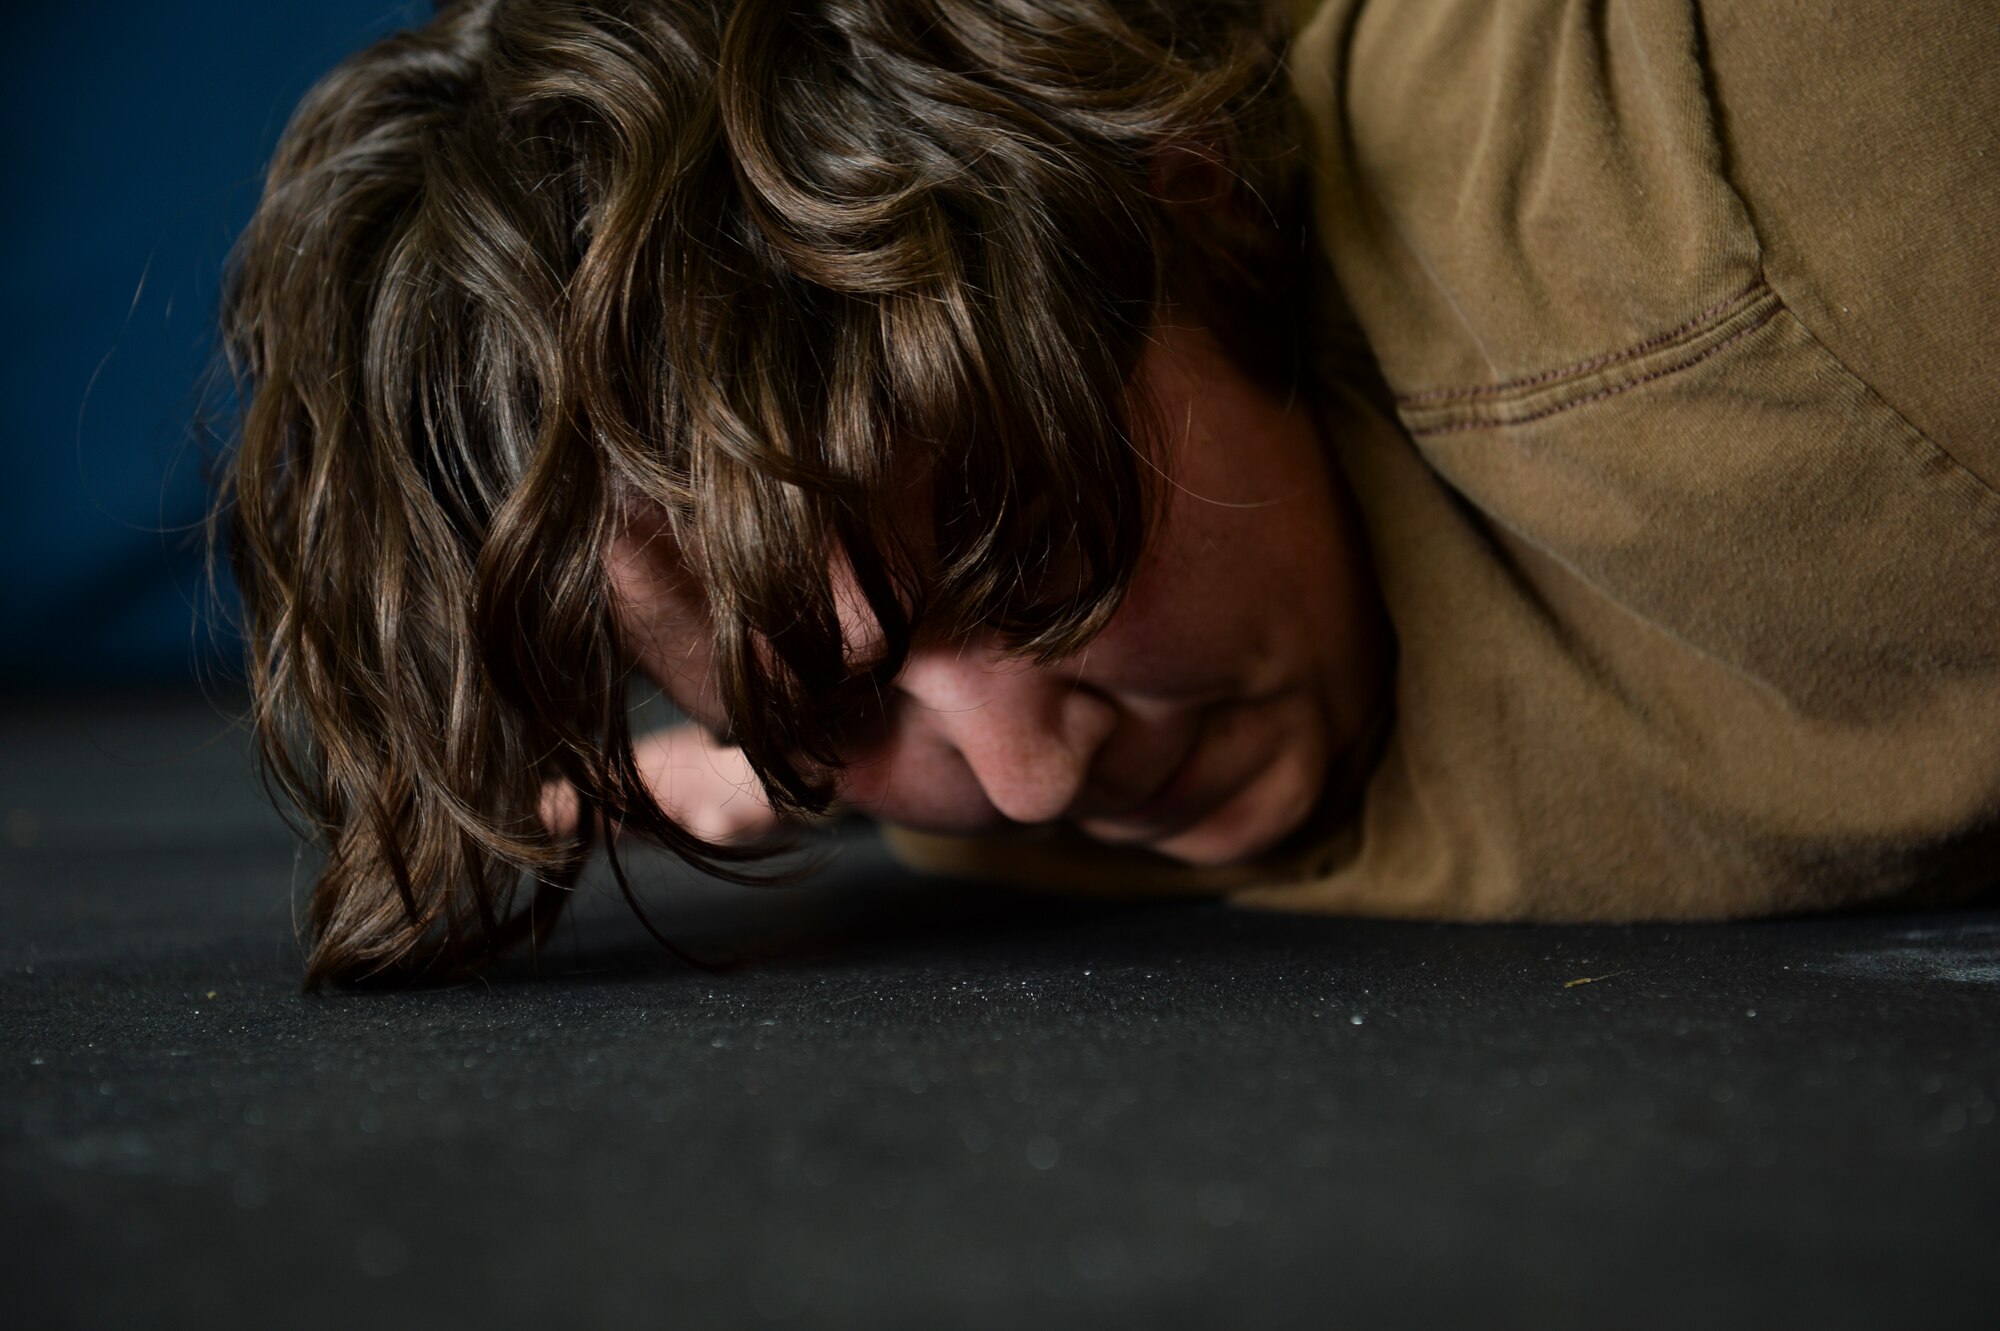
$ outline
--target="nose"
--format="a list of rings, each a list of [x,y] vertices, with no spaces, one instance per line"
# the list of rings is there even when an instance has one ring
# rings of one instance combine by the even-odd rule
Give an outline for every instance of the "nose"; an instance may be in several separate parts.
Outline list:
[[[1061,818],[1079,803],[1089,781],[1093,762],[1118,722],[1114,705],[1056,668],[1010,658],[970,646],[937,645],[913,650],[896,682],[903,699],[902,722],[941,741],[961,757],[996,811],[1018,823],[1045,823]]]

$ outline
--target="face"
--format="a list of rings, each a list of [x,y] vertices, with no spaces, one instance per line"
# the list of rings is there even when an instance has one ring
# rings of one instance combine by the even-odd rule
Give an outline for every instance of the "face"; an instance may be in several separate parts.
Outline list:
[[[1361,545],[1310,405],[1278,399],[1239,371],[1201,327],[1159,326],[1134,378],[1163,427],[1161,520],[1126,598],[1104,631],[1076,655],[1040,666],[1006,656],[996,640],[922,644],[911,651],[877,733],[842,754],[841,801],[888,822],[924,831],[973,834],[1064,822],[1103,842],[1138,845],[1196,865],[1239,863],[1271,848],[1303,824],[1382,705],[1388,641]],[[650,674],[683,709],[715,730],[724,724],[699,608],[664,543],[633,536],[614,547],[610,567],[621,596],[623,626]]]

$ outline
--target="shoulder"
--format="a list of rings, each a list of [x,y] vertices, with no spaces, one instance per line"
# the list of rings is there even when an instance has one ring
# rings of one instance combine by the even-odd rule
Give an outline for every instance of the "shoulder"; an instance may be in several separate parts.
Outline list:
[[[1659,344],[1751,288],[1761,275],[1759,245],[1742,203],[1723,175],[1690,6],[1613,6],[1437,0],[1375,5],[1338,0],[1319,7],[1299,31],[1290,68],[1313,160],[1318,237],[1394,388],[1407,398],[1547,380],[1633,348]]]
[[[2000,496],[1904,398],[1861,337],[1825,321],[1831,277],[1821,279],[1790,255],[1808,232],[1776,203],[1792,179],[1771,166],[1744,184],[1746,119],[1720,107],[1695,4],[1329,0],[1298,31],[1290,72],[1313,161],[1315,224],[1328,264],[1388,383],[1401,432],[1370,431],[1345,443],[1401,646],[1397,748],[1371,792],[1371,829],[1352,881],[1425,881],[1462,911],[1468,884],[1489,883],[1483,914],[1733,913],[1865,898],[1933,871],[2000,807],[2000,753],[1976,740],[2000,725],[2000,680],[1991,627],[2000,620]],[[1982,322],[1992,301],[1945,293],[1887,317]],[[1644,885],[1645,902],[1589,896],[1619,882]],[[1889,195],[1844,203],[1847,227],[1864,207],[1893,208]],[[1993,224],[1990,199],[1965,205]]]
[[[1911,662],[1971,664],[1985,655],[1983,624],[2000,615],[2000,564],[1988,535],[2000,521],[2000,499],[1820,337],[1770,277],[1753,215],[1728,173],[1694,4],[1335,0],[1300,30],[1291,67],[1316,166],[1315,223],[1331,267],[1384,372],[1402,425],[1429,468],[1470,504],[1469,515],[1548,561],[1543,580],[1560,577],[1782,698],[1800,714],[1855,720],[1899,708],[1916,695]]]

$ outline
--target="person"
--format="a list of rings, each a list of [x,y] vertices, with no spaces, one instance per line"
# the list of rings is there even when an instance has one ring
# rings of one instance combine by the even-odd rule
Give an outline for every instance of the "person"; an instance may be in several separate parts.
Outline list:
[[[1968,893],[1989,883],[2000,817],[2000,381],[1990,374],[2000,239],[1992,25],[1912,24],[1862,10],[1811,30],[1685,4],[1260,4],[1105,0],[630,0],[548,5],[473,0],[350,60],[310,94],[287,131],[232,271],[224,318],[245,406],[226,510],[266,766],[329,850],[311,901],[308,983],[381,971],[457,973],[549,928],[595,840],[631,831],[723,874],[751,874],[768,832],[836,805],[880,817],[915,864],[1081,888],[1226,893],[1244,905],[1445,919],[1714,918]],[[635,740],[625,702],[636,669],[692,719]]]

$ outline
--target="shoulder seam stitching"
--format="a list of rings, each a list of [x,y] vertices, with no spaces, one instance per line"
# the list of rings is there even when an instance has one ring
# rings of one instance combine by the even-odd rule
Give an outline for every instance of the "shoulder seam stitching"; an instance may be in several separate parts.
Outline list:
[[[1601,369],[1638,357],[1699,330],[1728,312],[1767,285],[1761,274],[1747,286],[1678,327],[1622,349],[1534,375],[1489,385],[1423,391],[1411,394],[1398,394],[1395,400],[1399,408],[1497,396]]]
[[[1775,303],[1758,318],[1689,358],[1638,377],[1613,384],[1592,393],[1517,417],[1493,418],[1483,417],[1422,427],[1407,426],[1413,436],[1426,436],[1480,429],[1502,428],[1527,424],[1605,399],[1691,368],[1761,328],[1771,321],[1782,307]]]

